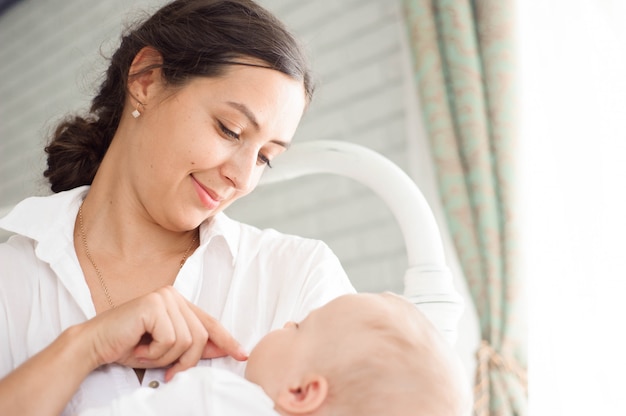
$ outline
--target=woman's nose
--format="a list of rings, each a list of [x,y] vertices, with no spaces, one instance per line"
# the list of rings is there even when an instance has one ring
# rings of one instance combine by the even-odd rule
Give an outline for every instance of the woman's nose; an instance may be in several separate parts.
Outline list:
[[[247,192],[251,191],[255,184],[255,177],[259,175],[260,171],[257,174],[256,170],[261,168],[257,164],[258,155],[256,149],[238,149],[230,158],[225,165],[223,169],[223,175],[229,179],[237,190],[241,192]]]

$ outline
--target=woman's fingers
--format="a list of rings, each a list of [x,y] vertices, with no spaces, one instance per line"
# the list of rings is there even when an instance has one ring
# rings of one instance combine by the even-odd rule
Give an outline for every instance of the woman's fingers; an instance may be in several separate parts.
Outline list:
[[[229,355],[223,350],[217,346],[209,339],[201,355],[203,359],[207,359],[224,357]]]
[[[230,356],[239,361],[244,361],[248,359],[248,354],[234,337],[213,317],[209,315],[197,306],[189,302],[188,303],[189,306],[200,320],[209,333],[209,338],[204,348],[202,358],[214,358],[226,356]]]
[[[237,360],[242,361],[247,359],[247,354],[241,346],[223,326],[214,318],[195,305],[185,300],[186,306],[181,309],[192,316],[187,316],[190,321],[197,322],[197,331],[202,333],[204,341],[202,344],[195,344],[184,352],[174,364],[167,371],[165,376],[167,382],[177,373],[196,365],[201,358],[205,359],[222,357],[231,355]],[[214,337],[217,341],[213,341]]]
[[[207,332],[186,305],[184,298],[171,287],[165,287],[155,292],[161,304],[160,308],[166,313],[162,315],[157,315],[159,319],[146,322],[146,331],[151,335],[152,341],[145,345],[138,345],[133,353],[137,358],[153,365],[163,363],[170,363],[176,360],[188,351],[196,351],[199,358],[202,345],[208,337]]]
[[[214,318],[187,300],[172,287],[164,287],[152,293],[129,302],[115,309],[102,314],[93,319],[102,321],[99,326],[109,327],[110,331],[105,330],[102,339],[106,339],[108,362],[117,362],[121,364],[138,368],[149,368],[162,367],[173,364],[166,374],[167,380],[178,372],[196,365],[201,358],[213,358],[229,356],[241,361],[247,360],[247,354],[240,345],[224,327]]]
[[[182,321],[181,326],[185,324],[184,331],[177,332],[177,335],[182,337],[180,344],[173,348],[162,358],[170,363],[174,363],[166,373],[165,377],[168,381],[178,372],[186,369],[195,366],[202,357],[202,353],[209,338],[208,330],[204,326],[194,310],[191,309],[189,302],[177,293],[175,299],[176,303],[170,311],[173,321],[178,320]],[[179,327],[175,325],[175,328],[179,329]]]
[[[180,371],[196,365],[200,359],[230,356],[240,361],[247,360],[247,354],[241,346],[217,320],[198,307],[189,302],[172,287],[165,287],[156,291],[126,303],[116,308],[101,314],[83,324],[89,330],[93,351],[100,364],[115,362],[124,365],[139,368],[154,368],[172,365],[165,377],[170,377]]]

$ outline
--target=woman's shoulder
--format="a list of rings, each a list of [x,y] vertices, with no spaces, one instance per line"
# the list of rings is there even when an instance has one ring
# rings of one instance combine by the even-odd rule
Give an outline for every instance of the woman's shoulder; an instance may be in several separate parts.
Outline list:
[[[31,264],[35,259],[35,241],[28,237],[17,234],[12,236],[5,242],[0,244],[0,262],[3,266],[3,272],[9,271],[11,266],[17,267],[15,266]]]
[[[257,246],[261,249],[274,249],[303,250],[309,252],[316,250],[330,250],[325,242],[315,238],[293,234],[283,232],[273,228],[262,228],[246,223],[238,222],[241,233],[241,242]]]
[[[84,195],[90,187],[84,186],[67,191],[45,196],[34,196],[26,198],[17,204],[9,211],[7,215],[0,219],[0,228],[12,233],[24,235],[35,240],[39,241],[50,235],[58,231],[59,227],[67,228],[68,223],[73,225],[73,220]]]
[[[8,241],[0,244],[0,303],[4,306],[5,312],[13,306],[19,308],[26,304],[31,304],[33,297],[36,292],[36,281],[39,275],[37,268],[37,261],[35,252],[36,248],[36,243],[30,238],[20,235],[12,235]]]

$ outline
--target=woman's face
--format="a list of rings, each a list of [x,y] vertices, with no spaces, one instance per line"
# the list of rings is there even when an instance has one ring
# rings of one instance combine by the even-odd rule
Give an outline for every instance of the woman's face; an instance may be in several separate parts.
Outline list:
[[[223,210],[237,199],[251,192],[256,186],[266,166],[289,146],[305,107],[305,96],[302,83],[272,69],[238,65],[233,65],[223,76],[211,78],[201,77],[193,79],[184,86],[175,90],[165,88],[157,81],[150,84],[141,116],[128,122],[132,133],[130,179],[138,199],[153,220],[168,229],[180,231],[194,228],[206,219]]]

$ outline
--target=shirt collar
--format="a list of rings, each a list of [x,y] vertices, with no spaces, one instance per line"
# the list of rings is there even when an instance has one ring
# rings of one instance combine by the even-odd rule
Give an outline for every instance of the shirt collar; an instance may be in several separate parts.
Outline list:
[[[238,252],[241,230],[238,223],[230,218],[222,212],[220,212],[211,219],[204,221],[200,226],[199,234],[200,236],[200,246],[203,247],[208,245],[214,237],[222,237],[226,243],[232,255],[232,265],[234,266]]]
[[[40,258],[49,260],[62,252],[68,244],[73,244],[73,234],[75,218],[82,200],[90,187],[82,186],[68,191],[61,192],[48,196],[29,197],[19,203],[4,217],[0,221],[0,227],[10,232],[25,236],[38,242],[36,250]]]

